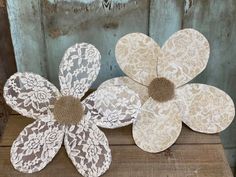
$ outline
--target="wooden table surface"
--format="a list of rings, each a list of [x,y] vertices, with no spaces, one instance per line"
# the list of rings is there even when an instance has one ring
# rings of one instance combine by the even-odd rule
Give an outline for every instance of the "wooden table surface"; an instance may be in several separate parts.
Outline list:
[[[112,163],[109,170],[105,173],[104,177],[233,177],[231,170],[227,162],[222,145],[220,140],[219,135],[208,135],[197,133],[184,126],[183,127],[181,134],[176,143],[169,149],[161,153],[153,154],[144,152],[136,146],[134,144],[131,133],[131,126],[126,127],[113,130],[107,130],[103,129],[108,138],[112,152]],[[49,164],[40,172],[29,174],[20,173],[14,169],[10,162],[10,158],[9,154],[11,145],[12,143],[25,126],[34,121],[33,120],[19,115],[11,115],[0,143],[0,177],[75,177],[79,177],[80,175],[76,170],[67,156],[67,155],[63,146],[59,152],[50,164]]]

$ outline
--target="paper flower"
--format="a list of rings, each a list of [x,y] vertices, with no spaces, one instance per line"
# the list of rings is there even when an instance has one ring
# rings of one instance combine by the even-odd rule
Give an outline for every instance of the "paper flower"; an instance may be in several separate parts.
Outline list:
[[[172,145],[178,137],[181,131],[182,125],[182,121],[194,131],[205,133],[216,133],[221,131],[228,127],[234,118],[235,110],[233,102],[229,96],[221,90],[209,85],[193,83],[185,84],[203,71],[207,64],[210,51],[209,44],[206,38],[200,33],[193,29],[185,29],[177,32],[170,37],[161,48],[154,40],[142,33],[135,33],[127,34],[119,40],[116,46],[115,53],[117,61],[120,67],[128,77],[121,77],[109,80],[101,85],[100,88],[109,87],[112,85],[125,85],[139,94],[143,104],[141,110],[140,116],[133,125],[133,137],[137,146],[146,151],[153,153],[163,151]]]
[[[110,118],[108,122],[115,122],[119,114],[123,115],[124,111],[116,112],[113,102],[119,103],[119,98],[121,102],[120,106],[128,104],[133,105],[132,101],[123,96],[131,97],[137,102],[130,110],[129,119],[123,121],[132,123],[133,119],[135,119],[141,105],[138,95],[131,91],[127,94],[118,98],[115,97],[121,93],[115,86],[108,89],[101,89],[97,92],[93,93],[96,103],[91,107],[85,107],[85,102],[89,101],[85,99],[82,103],[80,100],[96,78],[99,72],[100,66],[100,53],[92,44],[82,43],[70,47],[65,53],[59,68],[59,79],[61,88],[61,92],[52,84],[41,76],[31,73],[17,73],[10,77],[4,88],[4,96],[7,103],[13,109],[22,115],[36,119],[36,121],[26,127],[14,142],[11,149],[11,162],[16,170],[27,173],[32,173],[42,170],[54,157],[59,150],[64,140],[65,149],[69,157],[78,171],[84,176],[89,177],[96,177],[102,175],[109,168],[111,161],[111,153],[108,141],[104,134],[93,122],[92,113],[89,111],[98,111],[101,118],[103,114]],[[139,109],[135,106],[139,102]],[[121,87],[126,90],[129,88]]]

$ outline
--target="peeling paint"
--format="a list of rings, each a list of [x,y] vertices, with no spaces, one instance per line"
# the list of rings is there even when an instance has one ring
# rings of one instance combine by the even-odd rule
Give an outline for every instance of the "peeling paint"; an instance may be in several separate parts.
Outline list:
[[[195,0],[185,0],[185,4],[184,9],[185,14],[187,14],[189,10],[190,10],[193,5],[193,1]]]
[[[129,0],[44,0],[45,5],[49,7],[50,7],[57,4],[69,4],[67,3],[72,4],[80,4],[81,6],[90,7],[94,6],[98,7],[102,9],[104,9],[104,11],[109,11],[113,9],[114,8],[120,8],[125,7],[125,4],[129,3]]]
[[[32,9],[33,11],[33,15],[36,16],[37,12],[37,10],[34,4],[31,2]]]
[[[44,8],[48,11],[46,12],[55,13],[57,10],[57,4],[52,3],[48,0],[43,0],[43,4]]]
[[[68,2],[72,3],[74,2],[78,2],[86,4],[90,4],[94,2],[95,1],[99,1],[104,4],[115,3],[127,3],[130,1],[128,0],[48,0],[49,2],[53,4],[53,3],[64,2]]]
[[[119,25],[117,22],[109,22],[111,23],[107,23],[102,26],[106,29],[117,29]]]
[[[90,28],[95,24],[105,30],[115,30],[119,28],[119,19],[128,14],[128,13],[132,13],[138,9],[142,3],[137,4],[136,0],[131,0],[126,4],[119,4],[111,10],[107,11],[100,7],[100,2],[102,1],[97,1],[89,5],[82,4],[78,1],[74,1],[69,3],[66,1],[59,1],[58,0],[56,4],[55,1],[43,0],[41,5],[44,22],[44,29],[47,35],[53,39],[57,38],[63,35],[64,36],[78,33],[78,31],[84,31],[84,32]]]
[[[56,29],[49,29],[49,36],[53,38],[56,38],[64,34],[63,33],[59,28],[54,28]]]

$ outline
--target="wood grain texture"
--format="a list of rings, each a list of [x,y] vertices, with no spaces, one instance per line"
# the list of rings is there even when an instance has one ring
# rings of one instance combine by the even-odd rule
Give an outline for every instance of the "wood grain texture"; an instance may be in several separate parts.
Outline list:
[[[9,119],[9,123],[7,125],[1,143],[0,141],[0,146],[11,146],[12,143],[18,135],[23,129],[26,126],[34,121],[33,119],[27,118],[20,115],[11,115]],[[208,135],[195,132],[191,130],[185,126],[184,125],[181,134],[176,143],[177,144],[220,144],[220,139],[218,134],[212,135]],[[108,138],[111,145],[133,145],[134,141],[131,134],[131,130],[132,126],[131,125],[129,126],[120,128],[112,130],[108,129],[102,129]]]
[[[134,31],[146,33],[148,32],[149,0],[138,1],[132,0],[125,4],[114,4],[110,10],[106,10],[101,7],[101,1],[95,1],[90,4],[79,3],[78,1],[69,2],[67,1],[59,1],[52,4],[46,0],[42,4],[42,12],[44,19],[43,23],[44,25],[46,49],[47,51],[47,62],[49,77],[50,80],[58,86],[58,67],[65,50],[67,48],[75,43],[86,42],[90,43],[96,46],[100,52],[102,57],[101,62],[101,69],[97,79],[92,87],[95,88],[101,83],[106,80],[114,77],[123,75],[123,73],[120,69],[114,57],[114,51],[117,40],[122,36],[126,34]]]
[[[81,3],[78,1],[66,1],[32,0],[23,2],[20,0],[8,0],[8,10],[11,27],[11,31],[13,38],[14,48],[16,55],[17,67],[19,71],[31,71],[37,73],[46,77],[58,87],[58,67],[64,53],[67,48],[75,43],[86,42],[91,43],[97,47],[101,53],[102,57],[100,73],[92,88],[96,88],[101,82],[113,77],[123,75],[123,74],[115,60],[114,53],[114,48],[117,41],[123,35],[134,31],[148,33],[149,0],[137,1],[131,0],[127,3],[114,3],[110,9],[110,10],[102,8],[101,3],[103,1],[95,1],[89,4]]]
[[[167,39],[175,32],[181,29],[182,27],[183,12],[184,6],[184,0],[151,0],[150,5],[150,15],[149,22],[150,20],[149,27],[149,34],[161,47]]]
[[[102,176],[107,177],[177,177],[186,177],[190,176],[199,177],[233,177],[232,173],[227,163],[223,153],[223,149],[221,145],[175,145],[168,151],[162,153],[156,154],[145,153],[136,146],[111,146],[113,160],[110,169]],[[80,176],[68,158],[64,148],[61,148],[58,154],[46,168],[41,171],[31,175],[27,174],[24,174],[14,170],[10,162],[9,157],[10,147],[1,147],[0,152],[1,159],[0,161],[0,165],[3,170],[1,172],[0,177],[26,177],[30,176],[35,177],[49,177],[53,176],[62,177],[78,177]]]
[[[40,5],[41,0],[29,0],[25,1],[13,0],[7,0],[7,7],[13,44],[14,45],[14,49],[17,66],[18,71],[27,71],[37,73],[41,75],[46,77],[47,75],[46,54],[45,45],[44,32],[42,24],[41,10]]]
[[[189,176],[204,177],[231,177],[233,176],[225,157],[222,145],[220,143],[218,135],[206,135],[192,132],[190,129],[184,128],[177,143],[167,150],[161,153],[153,154],[144,152],[136,146],[133,143],[130,126],[114,130],[104,130],[105,133],[109,140],[113,158],[112,164],[108,172],[103,176],[116,177],[162,177],[166,176],[171,177],[185,177]],[[31,175],[22,173],[15,171],[9,160],[10,156],[10,147],[12,142],[18,134],[25,126],[33,121],[22,116],[14,115],[10,117],[6,130],[0,143],[0,166],[2,170],[0,174],[0,177],[24,177],[28,176],[37,177],[49,177],[53,176],[62,177],[69,177],[80,176],[68,158],[63,146],[55,158],[46,168],[41,171]]]

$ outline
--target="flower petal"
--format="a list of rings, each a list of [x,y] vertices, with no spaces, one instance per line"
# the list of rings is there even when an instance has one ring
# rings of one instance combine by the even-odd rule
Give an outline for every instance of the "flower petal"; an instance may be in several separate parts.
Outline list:
[[[181,131],[182,126],[181,117],[181,113],[178,105],[176,100],[172,100],[167,102],[161,103],[157,102],[150,98],[143,106],[140,114],[138,119],[133,125],[133,137],[136,144],[138,146],[143,150],[149,152],[154,153],[162,151],[166,149],[172,145],[177,139]]]
[[[105,128],[116,128],[125,126],[130,124],[134,122],[136,119],[140,110],[141,104],[141,102],[138,95],[133,91],[127,87],[125,86],[112,86],[108,87],[104,87],[99,89],[87,97],[83,102],[83,103],[85,107],[85,112],[89,112],[93,115],[89,118],[93,121],[99,126]]]
[[[60,95],[60,94],[57,88],[47,80],[42,77],[39,75],[31,73],[26,72],[24,73],[16,73],[9,78],[6,83],[4,87],[4,97],[6,101],[6,102],[12,109],[25,116],[30,117],[36,119],[40,117],[38,116],[46,115],[50,113],[54,107],[54,103],[56,100]]]
[[[158,44],[151,38],[144,34],[140,33],[131,33],[122,37],[118,42],[115,49],[115,53],[117,61],[121,69],[130,77],[134,80],[142,84],[147,85],[155,78],[157,77],[156,67],[157,65],[158,56],[160,52],[160,48]]]
[[[226,93],[219,89],[215,87],[207,85],[201,84],[188,84],[184,86],[177,89],[178,96],[181,100],[184,114],[182,118],[183,122],[195,131],[206,133],[217,133],[222,131],[227,128],[234,119],[235,111],[234,104],[232,100]]]
[[[146,86],[140,84],[133,80],[128,77],[124,76],[125,77],[117,77],[106,81],[101,84],[98,89],[106,87],[115,86],[126,86],[134,91],[139,95],[142,104],[149,98],[148,89]]]
[[[104,133],[94,124],[85,123],[83,120],[79,125],[72,125],[67,127],[65,135],[65,147],[69,157],[72,161],[79,173],[86,177],[98,177],[104,173],[108,170],[111,163],[111,152],[108,141]]]
[[[27,173],[31,173],[36,172],[41,170],[52,160],[59,150],[61,146],[63,141],[64,131],[63,129],[64,127],[55,122],[51,121],[36,120],[35,122],[25,127],[25,128],[20,134],[14,142],[11,149],[11,161],[15,169],[21,172]]]
[[[86,43],[80,43],[70,47],[65,53],[60,65],[59,70],[59,79],[61,87],[61,91],[62,95],[70,95],[78,98],[82,98],[84,94],[85,94],[97,77],[98,74],[100,69],[100,61],[101,57],[100,53],[96,47],[90,44]]]
[[[159,77],[165,77],[175,83],[176,87],[180,86],[186,83],[191,80],[204,70],[207,64],[209,58],[210,50],[209,44],[206,38],[199,32],[193,29],[184,29],[177,32],[170,37],[165,43],[161,49],[163,55],[158,59],[157,72]]]

